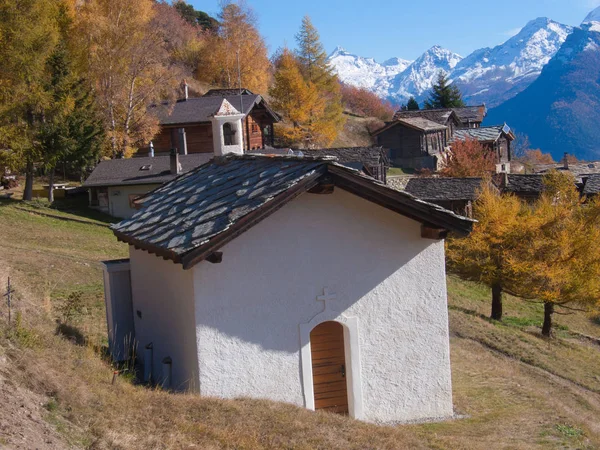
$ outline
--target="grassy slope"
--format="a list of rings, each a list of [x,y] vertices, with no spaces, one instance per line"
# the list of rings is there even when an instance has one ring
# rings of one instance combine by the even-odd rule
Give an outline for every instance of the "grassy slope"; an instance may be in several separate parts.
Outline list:
[[[362,147],[374,145],[374,140],[371,136],[366,125],[376,119],[370,118],[357,117],[352,115],[346,114],[345,117],[346,121],[344,125],[344,128],[339,134],[331,147],[337,148],[350,147]]]
[[[452,365],[455,409],[466,418],[437,424],[380,427],[325,413],[313,413],[288,405],[246,399],[227,401],[171,394],[132,385],[124,375],[112,386],[112,369],[100,356],[105,332],[100,260],[126,256],[126,247],[116,242],[107,228],[44,217],[17,209],[17,202],[0,202],[0,284],[9,273],[17,290],[16,307],[23,314],[23,326],[9,333],[4,328],[0,334],[0,379],[40,397],[45,418],[60,434],[63,444],[87,448],[346,448],[436,448],[440,449],[505,448],[600,448],[600,374],[600,346],[577,337],[576,332],[600,338],[600,326],[581,314],[559,317],[558,338],[551,342],[541,339],[536,327],[541,319],[541,307],[510,298],[506,301],[507,319],[505,325],[486,320],[490,294],[482,287],[449,277],[449,288]],[[87,339],[87,345],[76,345],[73,340],[55,335],[55,319],[69,292],[82,291],[85,308],[78,313],[72,323]],[[4,437],[0,426],[0,444],[11,444],[16,437],[9,434]],[[50,213],[70,217],[59,210]],[[7,312],[3,303],[0,312]]]

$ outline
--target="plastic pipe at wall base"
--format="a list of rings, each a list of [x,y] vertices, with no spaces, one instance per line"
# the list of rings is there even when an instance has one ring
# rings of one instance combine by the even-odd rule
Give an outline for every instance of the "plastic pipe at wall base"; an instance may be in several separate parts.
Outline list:
[[[163,389],[171,389],[172,367],[172,361],[170,357],[165,357],[162,361],[162,381],[161,385]]]
[[[152,379],[153,352],[153,344],[151,343],[145,346],[144,359],[144,374],[143,381],[146,383],[150,383]]]

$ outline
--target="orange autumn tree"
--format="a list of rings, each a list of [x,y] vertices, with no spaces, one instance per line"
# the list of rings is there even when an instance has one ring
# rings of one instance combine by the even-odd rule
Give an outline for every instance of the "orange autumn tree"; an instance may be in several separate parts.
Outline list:
[[[544,177],[545,190],[540,199],[535,203],[520,228],[525,230],[522,244],[508,257],[513,281],[511,285],[513,292],[520,297],[544,303],[544,319],[542,327],[542,334],[547,337],[551,337],[552,321],[555,308],[572,309],[574,304],[586,310],[600,306],[600,201],[596,200],[585,204],[575,186],[574,175],[552,171]]]
[[[472,233],[466,238],[456,238],[452,237],[447,240],[447,262],[449,270],[465,279],[482,283],[491,288],[492,298],[491,318],[495,320],[501,320],[503,312],[502,298],[504,293],[513,291],[514,272],[508,263],[517,248],[523,244],[523,235],[524,231],[522,227],[523,218],[527,215],[527,210],[524,205],[517,197],[510,195],[501,195],[490,181],[484,181],[481,192],[473,207],[473,215],[478,222],[474,225]]]
[[[353,113],[365,116],[378,118],[383,121],[388,121],[392,119],[395,111],[391,103],[380,98],[375,94],[367,89],[344,84],[341,87],[342,101],[346,109]]]
[[[148,105],[165,99],[181,81],[181,77],[170,56],[163,30],[154,23],[157,11],[153,0],[90,0],[83,3],[77,19],[77,27],[80,36],[79,40],[84,49],[82,53],[83,64],[94,88],[99,108],[102,112],[109,143],[108,153],[112,158],[131,156],[137,148],[146,144],[158,131],[158,120],[149,113]]]
[[[272,105],[283,117],[283,121],[277,125],[277,132],[286,145],[292,146],[299,144],[304,147],[310,147],[319,141],[321,128],[319,119],[324,115],[326,104],[324,98],[320,96],[317,87],[311,82],[306,82],[301,73],[300,68],[295,57],[288,49],[284,49],[275,63],[276,69],[274,76],[274,81],[269,93],[272,98]]]
[[[496,163],[494,152],[486,148],[475,139],[468,138],[465,140],[457,140],[452,145],[451,150],[442,154],[442,161],[443,169],[440,171],[441,175],[449,177],[482,177],[495,171]]]
[[[219,22],[217,32],[206,36],[206,44],[201,51],[197,74],[198,79],[214,85],[226,88],[238,88],[240,79],[243,87],[259,94],[264,94],[267,90],[270,79],[271,65],[268,56],[266,44],[258,29],[255,13],[243,0],[237,1],[227,1],[221,2],[222,8],[218,16]]]

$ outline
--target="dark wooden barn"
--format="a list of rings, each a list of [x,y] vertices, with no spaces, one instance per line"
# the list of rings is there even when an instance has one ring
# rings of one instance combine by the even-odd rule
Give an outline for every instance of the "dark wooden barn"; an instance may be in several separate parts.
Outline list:
[[[511,148],[511,144],[515,137],[510,128],[505,124],[497,126],[490,126],[475,128],[464,128],[455,130],[454,137],[449,141],[450,145],[459,140],[463,141],[468,139],[472,139],[476,140],[486,148],[494,152],[497,164],[506,164],[510,162],[512,158]]]
[[[449,127],[421,117],[414,117],[395,120],[374,133],[378,145],[389,149],[389,157],[392,165],[410,169],[425,169],[436,170],[440,153],[444,151],[449,138]]]

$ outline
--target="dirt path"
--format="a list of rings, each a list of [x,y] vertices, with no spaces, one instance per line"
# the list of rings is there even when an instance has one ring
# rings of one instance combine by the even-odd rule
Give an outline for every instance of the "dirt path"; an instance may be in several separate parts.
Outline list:
[[[71,448],[57,432],[51,424],[44,420],[44,416],[48,411],[43,407],[48,403],[49,399],[18,386],[10,380],[10,361],[1,353],[3,348],[0,348],[0,406],[0,449],[25,449],[54,450]]]
[[[48,411],[43,405],[47,405],[50,399],[42,395],[37,394],[17,384],[11,375],[15,370],[6,354],[7,349],[0,344],[0,449],[52,450],[73,448],[68,445],[51,424],[47,422],[44,418]],[[5,280],[9,272],[7,265],[0,258],[0,280]],[[5,320],[4,316],[0,317]]]

